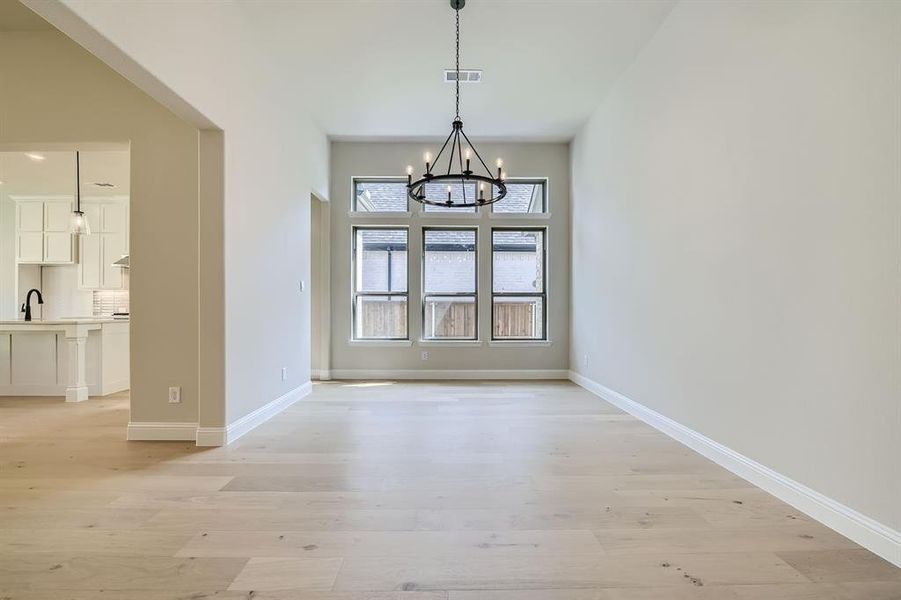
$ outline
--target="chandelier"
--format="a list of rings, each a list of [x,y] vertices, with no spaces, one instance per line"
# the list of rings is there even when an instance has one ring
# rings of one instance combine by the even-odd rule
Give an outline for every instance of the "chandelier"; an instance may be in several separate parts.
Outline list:
[[[407,166],[407,192],[410,199],[425,204],[454,208],[469,208],[492,204],[504,198],[507,192],[502,159],[497,159],[496,174],[489,168],[465,133],[460,114],[460,10],[465,6],[465,0],[450,0],[450,5],[455,10],[456,24],[456,71],[455,88],[456,112],[451,131],[434,160],[429,153],[424,154],[425,171],[419,179],[413,180],[413,166]],[[428,198],[426,193],[446,183],[447,198]],[[458,183],[462,193],[455,198],[454,189]],[[443,156],[446,161],[446,168],[439,166]],[[476,162],[471,162],[474,154]],[[464,151],[464,140],[467,147]]]

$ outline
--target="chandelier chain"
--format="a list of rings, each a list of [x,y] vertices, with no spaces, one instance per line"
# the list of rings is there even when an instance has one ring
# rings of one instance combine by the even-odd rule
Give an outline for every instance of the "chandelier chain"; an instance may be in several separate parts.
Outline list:
[[[425,155],[425,172],[421,178],[414,179],[412,166],[407,167],[407,197],[422,204],[455,208],[468,208],[484,206],[500,201],[507,196],[506,176],[501,169],[502,164],[499,158],[496,176],[465,133],[460,113],[460,48],[461,44],[460,23],[460,11],[467,0],[450,0],[450,5],[455,11],[455,117],[450,134],[446,138],[437,155],[433,157],[428,151]],[[448,183],[446,199],[436,188]],[[460,186],[458,194],[463,197],[454,198],[454,186]],[[446,170],[440,167],[442,158],[448,161]],[[468,145],[466,149],[464,162],[464,142]],[[455,171],[455,161],[460,171]],[[484,172],[478,172],[480,166]]]
[[[455,11],[456,17],[456,81],[455,79],[456,87],[456,119],[460,121],[460,11],[458,7]]]

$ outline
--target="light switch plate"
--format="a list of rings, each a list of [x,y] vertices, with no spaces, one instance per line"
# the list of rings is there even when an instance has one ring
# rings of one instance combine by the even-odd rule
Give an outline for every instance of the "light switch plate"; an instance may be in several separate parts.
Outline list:
[[[180,403],[181,401],[180,395],[181,389],[177,387],[169,387],[168,394],[168,403]]]

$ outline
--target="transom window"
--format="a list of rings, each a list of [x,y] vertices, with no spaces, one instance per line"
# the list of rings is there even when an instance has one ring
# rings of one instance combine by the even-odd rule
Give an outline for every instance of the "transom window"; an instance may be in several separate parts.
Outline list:
[[[424,228],[423,233],[423,319],[422,338],[428,340],[452,339],[473,340],[478,337],[477,254],[477,230],[473,228]]]
[[[492,340],[546,340],[546,282],[545,265],[546,259],[545,230],[540,228],[520,229],[492,229]]]
[[[408,339],[408,230],[403,228],[355,227],[353,239],[353,265],[354,269],[353,288],[353,323],[354,339],[362,340],[371,339],[381,340]]]
[[[406,181],[401,179],[369,179],[355,178],[353,184],[354,189],[352,211],[357,212],[405,212],[409,211],[406,185]]]
[[[529,180],[522,179],[518,180],[511,180],[506,182],[507,194],[503,199],[491,205],[492,213],[518,213],[522,214],[537,213],[545,213],[547,209],[546,181],[542,179]]]
[[[464,203],[464,197],[467,202],[472,202],[477,193],[477,186],[473,183],[467,183],[465,186],[461,183],[444,184],[438,183],[425,183],[424,188],[427,199],[442,202],[447,200],[449,195],[451,200],[456,203]],[[476,207],[464,208],[457,208],[422,204],[424,212],[438,213],[439,212],[462,213],[472,213],[476,212]]]

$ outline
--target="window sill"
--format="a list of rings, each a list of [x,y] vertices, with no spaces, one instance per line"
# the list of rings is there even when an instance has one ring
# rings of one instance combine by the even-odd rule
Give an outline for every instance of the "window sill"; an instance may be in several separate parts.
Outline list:
[[[419,346],[430,347],[479,347],[483,345],[482,340],[456,340],[450,339],[448,340],[420,340],[418,343]]]
[[[412,211],[381,211],[377,212],[373,211],[352,211],[348,211],[348,216],[352,218],[394,218],[407,219],[412,217]]]
[[[548,347],[552,346],[552,341],[546,340],[492,340],[488,344],[493,347],[520,348],[527,348]]]
[[[497,219],[501,220],[510,219],[543,220],[551,219],[552,213],[549,212],[545,213],[498,213],[492,212],[488,215],[490,219]]]
[[[348,345],[354,347],[408,347],[412,346],[412,340],[379,340],[375,339],[371,340],[360,340],[352,339],[348,341]]]

